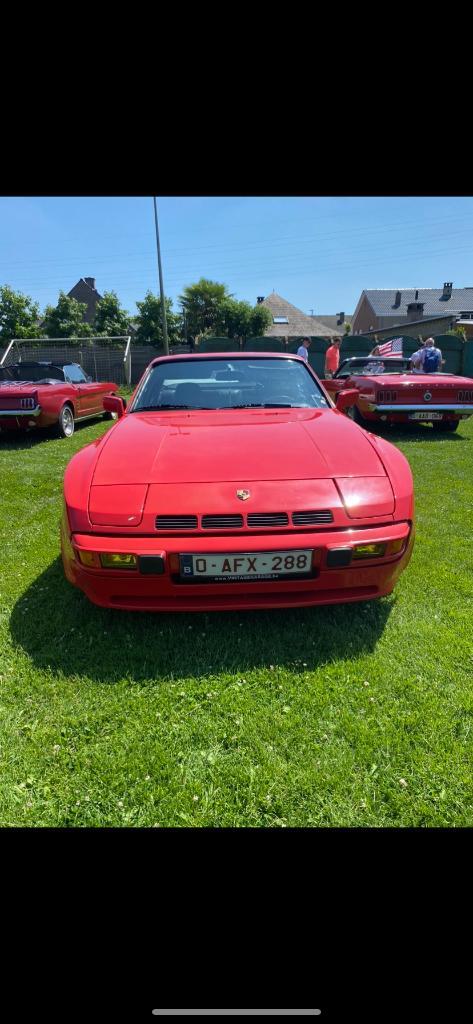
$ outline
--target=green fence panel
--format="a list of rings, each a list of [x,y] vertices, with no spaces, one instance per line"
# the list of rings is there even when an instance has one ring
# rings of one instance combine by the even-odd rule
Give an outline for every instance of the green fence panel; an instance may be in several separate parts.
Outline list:
[[[248,351],[259,352],[263,351],[272,352],[283,352],[287,351],[285,343],[283,339],[262,337],[256,337],[252,338],[247,338],[244,347]]]
[[[196,348],[196,352],[208,353],[209,352],[232,352],[239,351],[240,347],[239,342],[228,338],[209,337],[201,340]]]
[[[461,371],[462,375],[469,377],[473,377],[473,338],[469,338],[463,343],[462,358],[462,364]]]
[[[437,347],[441,349],[445,363],[442,368],[443,372],[454,373],[458,374],[462,373],[463,353],[464,342],[459,336],[455,335],[442,334],[434,336],[434,340]]]

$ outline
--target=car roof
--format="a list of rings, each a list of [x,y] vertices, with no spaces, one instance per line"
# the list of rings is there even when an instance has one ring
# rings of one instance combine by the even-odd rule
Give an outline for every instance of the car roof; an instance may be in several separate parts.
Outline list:
[[[198,360],[203,360],[222,359],[228,361],[233,361],[237,359],[252,358],[267,358],[287,360],[288,359],[295,359],[306,365],[306,361],[295,353],[280,353],[268,351],[261,351],[257,352],[247,351],[237,351],[235,352],[218,352],[200,353],[196,354],[192,353],[180,353],[175,355],[161,356],[154,358],[150,365],[153,365],[167,361],[183,361],[194,362]]]

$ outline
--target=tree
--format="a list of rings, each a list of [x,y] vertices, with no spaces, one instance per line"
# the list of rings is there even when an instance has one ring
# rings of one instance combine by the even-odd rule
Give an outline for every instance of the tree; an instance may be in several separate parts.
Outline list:
[[[344,331],[345,335],[349,335],[351,334],[351,330],[352,328],[350,323],[348,322],[346,322],[344,326]]]
[[[204,334],[216,334],[222,323],[222,304],[233,297],[229,293],[226,285],[203,278],[196,283],[185,287],[179,299],[185,317],[187,333],[195,337]]]
[[[96,307],[94,322],[94,333],[98,335],[117,336],[128,334],[130,317],[127,311],[121,307],[118,297],[114,291],[109,292],[105,292],[102,299],[98,303]]]
[[[86,304],[68,296],[61,290],[56,307],[47,306],[44,313],[43,330],[49,338],[84,337],[89,336],[93,333],[90,326],[83,318],[87,308]]]
[[[163,343],[162,316],[161,298],[148,291],[143,301],[136,303],[139,313],[137,320],[136,340],[142,344],[150,344],[160,347]],[[165,296],[166,321],[169,344],[175,344],[180,340],[181,324],[181,319],[172,309],[172,300]]]
[[[445,332],[449,335],[454,335],[459,337],[466,342],[467,336],[464,327],[458,325]]]
[[[249,336],[257,337],[264,336],[265,332],[272,322],[272,315],[269,309],[261,304],[258,304],[252,308],[248,330]]]
[[[219,308],[216,326],[216,330],[218,334],[232,338],[245,337],[250,333],[250,325],[252,310],[251,305],[247,302],[243,301],[239,301],[229,297],[223,300]]]
[[[0,338],[2,346],[8,343],[14,338],[28,338],[37,337],[40,332],[38,324],[39,316],[39,305],[28,296],[20,292],[16,292],[8,285],[0,286]]]

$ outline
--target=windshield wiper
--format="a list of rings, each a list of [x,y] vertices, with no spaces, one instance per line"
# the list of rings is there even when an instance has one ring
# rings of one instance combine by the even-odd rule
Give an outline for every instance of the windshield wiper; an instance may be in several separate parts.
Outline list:
[[[191,410],[198,411],[201,409],[207,409],[210,407],[195,407],[184,404],[163,404],[159,405],[140,406],[133,409],[132,412],[154,411],[159,412],[163,410],[169,411],[170,410]]]
[[[296,407],[288,403],[245,403],[232,406],[227,408],[234,409],[261,408],[294,408]]]

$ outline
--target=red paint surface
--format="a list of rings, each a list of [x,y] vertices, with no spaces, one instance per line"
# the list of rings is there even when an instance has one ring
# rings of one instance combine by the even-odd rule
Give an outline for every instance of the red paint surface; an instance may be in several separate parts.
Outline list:
[[[133,398],[124,416],[99,440],[76,454],[67,467],[64,485],[66,511],[62,525],[62,550],[66,577],[96,603],[110,607],[147,610],[208,610],[292,606],[369,599],[390,592],[410,558],[414,537],[413,481],[407,459],[388,442],[372,437],[336,409],[316,410],[310,409],[129,412]],[[315,575],[309,579],[195,583],[181,582],[169,571],[170,554],[272,551],[313,548]],[[165,563],[164,575],[145,575],[135,570],[86,568],[78,561],[78,550],[161,555]],[[392,540],[403,537],[407,545],[400,554],[340,568],[327,566],[327,552],[332,548]],[[157,515],[197,515],[197,530],[156,530]],[[305,527],[291,525],[293,511],[331,510],[334,523]],[[288,515],[288,526],[250,528],[246,522],[247,514],[283,512]],[[243,515],[244,528],[203,529],[201,515]],[[250,498],[242,503],[237,496],[237,489],[249,489]]]

